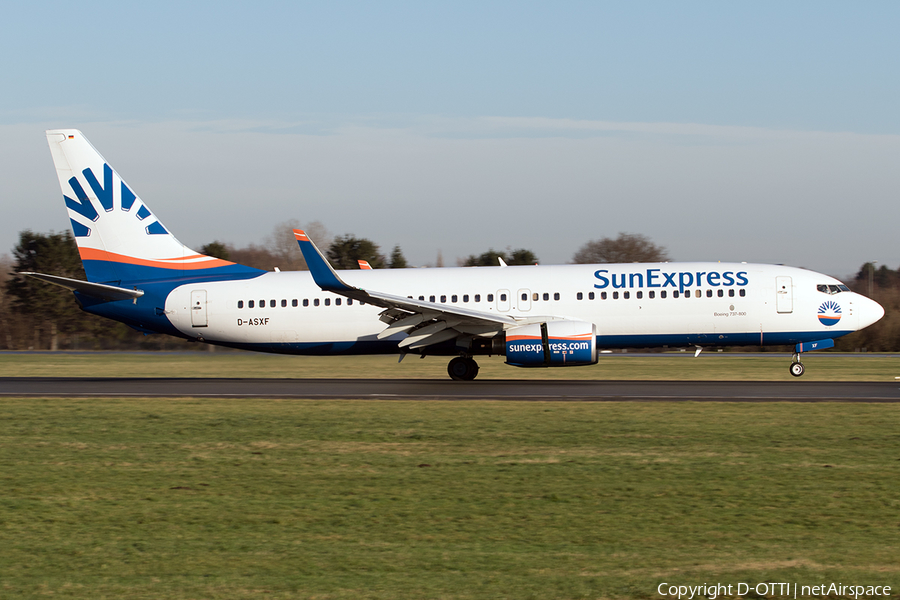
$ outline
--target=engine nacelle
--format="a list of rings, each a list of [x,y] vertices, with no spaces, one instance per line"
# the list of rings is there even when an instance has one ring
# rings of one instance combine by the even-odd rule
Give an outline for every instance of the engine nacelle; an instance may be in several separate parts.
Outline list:
[[[555,367],[588,365],[597,363],[598,357],[596,342],[596,328],[594,324],[578,321],[564,320],[533,324],[506,330],[505,351],[508,365],[523,367]]]

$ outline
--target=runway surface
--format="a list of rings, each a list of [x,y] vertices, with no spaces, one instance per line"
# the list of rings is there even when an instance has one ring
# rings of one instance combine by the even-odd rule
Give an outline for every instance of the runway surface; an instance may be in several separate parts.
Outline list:
[[[342,399],[594,401],[726,401],[749,402],[786,401],[900,402],[900,382],[811,382],[802,381],[776,382],[618,381],[490,380],[467,382],[443,380],[373,379],[300,379],[98,378],[0,378],[0,396],[35,397],[219,397]]]

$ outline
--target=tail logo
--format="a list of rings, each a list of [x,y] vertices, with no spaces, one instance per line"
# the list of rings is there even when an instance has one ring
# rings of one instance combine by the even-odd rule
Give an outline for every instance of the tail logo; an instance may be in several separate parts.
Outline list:
[[[834,326],[840,321],[842,314],[841,308],[834,300],[828,300],[818,307],[818,318],[821,323],[826,326]]]
[[[69,210],[74,236],[79,237],[88,237],[91,233],[91,227],[73,218],[77,215],[92,222],[99,220],[102,213],[112,212],[115,204],[114,197],[113,172],[109,165],[103,164],[103,181],[102,185],[91,169],[87,168],[82,171],[82,175],[96,197],[102,211],[101,213],[85,191],[84,187],[77,177],[69,178],[68,183],[76,199],[64,195],[65,204]],[[137,220],[143,222],[152,218],[144,228],[146,235],[168,234],[166,230],[145,206],[141,203],[135,214]],[[122,211],[131,212],[138,197],[126,186],[125,182],[120,179],[119,204]]]

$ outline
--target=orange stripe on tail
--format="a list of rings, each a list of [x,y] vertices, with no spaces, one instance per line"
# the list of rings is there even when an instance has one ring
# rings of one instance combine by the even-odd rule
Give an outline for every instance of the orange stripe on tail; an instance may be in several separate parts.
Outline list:
[[[184,257],[152,259],[142,259],[91,248],[79,248],[79,253],[82,260],[96,260],[161,268],[183,270],[195,270],[232,265],[236,263],[202,255],[195,255]],[[198,261],[198,256],[206,259]]]

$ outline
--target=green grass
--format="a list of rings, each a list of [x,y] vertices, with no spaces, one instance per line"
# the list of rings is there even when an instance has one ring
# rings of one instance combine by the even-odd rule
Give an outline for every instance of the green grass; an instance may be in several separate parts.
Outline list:
[[[407,358],[398,365],[396,356],[324,357],[301,357],[239,352],[188,352],[182,353],[92,353],[70,354],[58,353],[0,353],[0,377],[22,376],[101,377],[272,377],[295,378],[411,378],[446,379],[447,357]],[[506,366],[502,357],[479,357],[479,379],[528,379],[761,380],[783,381],[795,379],[789,374],[790,356],[785,354],[734,354],[707,352],[694,359],[692,352],[637,356],[624,354],[602,355],[597,366],[543,369],[522,369]],[[802,381],[891,381],[900,376],[900,355],[851,355],[820,353],[807,353],[802,357],[807,369]]]
[[[0,407],[0,598],[269,599],[655,598],[658,583],[790,581],[811,585],[834,582],[900,586],[897,539],[900,519],[900,406],[881,404],[556,403],[105,399],[2,399]]]

